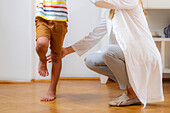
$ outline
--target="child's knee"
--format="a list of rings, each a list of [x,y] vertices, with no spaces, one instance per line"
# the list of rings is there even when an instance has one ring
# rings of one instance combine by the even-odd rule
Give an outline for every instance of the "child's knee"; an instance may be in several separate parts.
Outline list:
[[[62,54],[60,53],[55,53],[51,52],[51,58],[53,62],[56,62],[61,60],[62,58]]]
[[[48,48],[49,42],[48,38],[44,37],[42,37],[37,40],[36,49],[38,51],[46,51]]]

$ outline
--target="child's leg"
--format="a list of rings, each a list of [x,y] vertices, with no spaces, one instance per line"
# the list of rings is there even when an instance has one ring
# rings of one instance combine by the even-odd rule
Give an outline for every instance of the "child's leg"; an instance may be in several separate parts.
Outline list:
[[[49,38],[45,37],[39,37],[37,40],[36,46],[36,50],[39,57],[39,59],[38,72],[41,76],[45,77],[49,75],[48,73],[46,61],[46,54],[48,50],[49,42]]]
[[[54,26],[52,30],[52,35],[50,43],[51,47],[50,46],[51,50],[52,64],[51,81],[51,83],[49,88],[46,94],[41,100],[44,101],[51,101],[55,99],[56,97],[56,88],[60,74],[62,66],[62,60],[61,62],[62,56],[61,51],[62,53],[62,47],[65,36],[67,32],[67,26],[66,22],[56,22],[58,21],[52,23],[54,23]]]
[[[51,79],[51,83],[48,90],[46,94],[41,100],[42,101],[51,101],[55,99],[56,97],[56,88],[59,78],[62,66],[62,62],[61,58],[62,60],[61,53],[52,53],[51,51],[52,61],[52,66]]]

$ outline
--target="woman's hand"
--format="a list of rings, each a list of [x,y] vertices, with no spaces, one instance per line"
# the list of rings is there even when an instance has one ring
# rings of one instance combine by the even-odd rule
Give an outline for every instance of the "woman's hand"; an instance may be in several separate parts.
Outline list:
[[[73,48],[70,46],[66,48],[62,48],[62,58],[63,58],[67,55],[72,53],[75,52]],[[46,56],[47,58],[47,62],[50,63],[52,62],[51,54],[50,54]]]

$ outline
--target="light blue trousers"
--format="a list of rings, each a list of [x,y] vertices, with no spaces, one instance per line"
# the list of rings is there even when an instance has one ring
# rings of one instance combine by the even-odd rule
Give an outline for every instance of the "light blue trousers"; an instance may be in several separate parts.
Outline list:
[[[119,45],[107,45],[109,46],[105,46],[102,50],[101,53],[94,53],[90,55],[86,58],[86,66],[90,69],[100,74],[107,76],[118,83],[121,89],[123,90],[127,88],[127,85],[130,89],[130,86],[127,74],[126,68],[124,55]]]

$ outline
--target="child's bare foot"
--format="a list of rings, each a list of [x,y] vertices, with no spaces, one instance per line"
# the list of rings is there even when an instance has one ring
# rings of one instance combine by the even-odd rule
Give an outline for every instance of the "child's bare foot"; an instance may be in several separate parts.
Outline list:
[[[46,59],[45,61],[41,61],[40,59],[38,68],[38,72],[41,76],[45,77],[49,75],[47,68]]]
[[[52,101],[56,99],[56,93],[54,92],[47,92],[47,93],[43,98],[42,96],[41,101]]]

